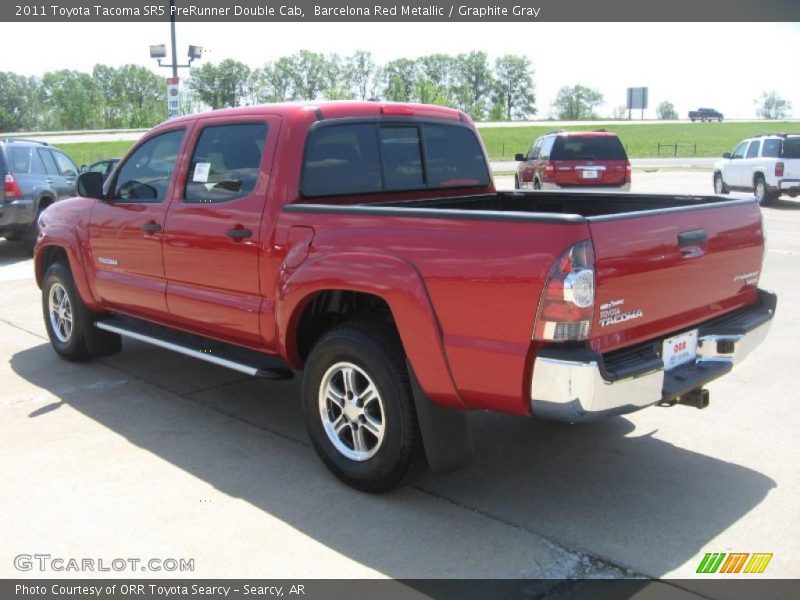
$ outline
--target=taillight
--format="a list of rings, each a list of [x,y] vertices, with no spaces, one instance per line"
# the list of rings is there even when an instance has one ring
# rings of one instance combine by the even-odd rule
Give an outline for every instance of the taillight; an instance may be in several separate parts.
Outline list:
[[[4,198],[8,199],[11,198],[18,198],[22,197],[22,193],[18,185],[13,176],[9,173],[7,173],[4,178]]]
[[[551,268],[540,302],[533,337],[540,341],[580,341],[588,339],[594,310],[594,293],[595,287],[594,264],[594,255],[591,242],[587,240],[574,245],[561,255]]]
[[[545,166],[544,174],[543,177],[543,181],[548,181],[554,177],[555,167],[553,161],[548,161]]]
[[[775,166],[775,176],[778,177],[782,177],[784,174],[784,163],[782,162],[777,162]]]
[[[625,174],[625,183],[631,183],[632,177],[632,169],[631,165],[629,161],[626,161]]]

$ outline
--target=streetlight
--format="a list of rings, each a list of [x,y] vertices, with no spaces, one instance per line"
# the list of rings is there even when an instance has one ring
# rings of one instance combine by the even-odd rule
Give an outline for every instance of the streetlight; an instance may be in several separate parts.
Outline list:
[[[203,48],[200,46],[190,45],[187,56],[189,60],[186,64],[178,64],[177,60],[174,0],[170,0],[170,17],[171,39],[172,60],[170,64],[162,64],[162,59],[166,58],[167,54],[165,44],[149,46],[150,57],[157,60],[159,67],[168,68],[172,68],[172,77],[167,79],[167,108],[168,118],[180,116],[180,81],[178,75],[178,68],[190,68],[192,62],[202,57]]]

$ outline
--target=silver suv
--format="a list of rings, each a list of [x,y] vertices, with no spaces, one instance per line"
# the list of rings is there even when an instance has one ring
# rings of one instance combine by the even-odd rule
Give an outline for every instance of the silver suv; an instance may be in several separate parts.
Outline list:
[[[0,235],[11,241],[18,241],[24,244],[27,251],[31,254],[36,240],[38,214],[52,202],[75,195],[75,183],[78,173],[78,168],[69,156],[56,148],[42,142],[10,138],[0,141],[0,175],[3,181],[3,196],[0,205]]]

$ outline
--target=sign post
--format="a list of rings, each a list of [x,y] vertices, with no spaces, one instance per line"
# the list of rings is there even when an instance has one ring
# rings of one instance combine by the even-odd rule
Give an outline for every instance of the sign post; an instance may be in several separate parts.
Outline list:
[[[644,119],[644,111],[648,106],[648,87],[639,87],[637,88],[627,88],[627,99],[628,119],[631,120],[631,113],[632,109],[641,109],[641,118]]]
[[[180,97],[180,81],[179,77],[171,77],[166,79],[167,87],[167,118],[169,119],[181,116]]]

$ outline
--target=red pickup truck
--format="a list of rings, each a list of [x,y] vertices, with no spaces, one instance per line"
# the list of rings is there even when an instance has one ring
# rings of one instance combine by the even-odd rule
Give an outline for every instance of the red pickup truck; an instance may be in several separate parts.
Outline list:
[[[46,326],[55,352],[75,361],[119,352],[123,335],[260,377],[290,377],[302,370],[302,403],[310,439],[325,464],[342,480],[364,491],[382,491],[408,481],[427,465],[439,472],[469,463],[473,451],[465,410],[489,410],[572,422],[625,413],[654,404],[703,406],[709,401],[704,385],[727,372],[764,339],[775,312],[776,296],[757,287],[765,248],[759,208],[753,200],[622,194],[495,191],[482,144],[468,116],[444,107],[370,102],[269,105],[225,110],[167,120],[139,141],[104,184],[99,173],[82,173],[77,184],[81,196],[54,204],[42,214],[34,261]]]

